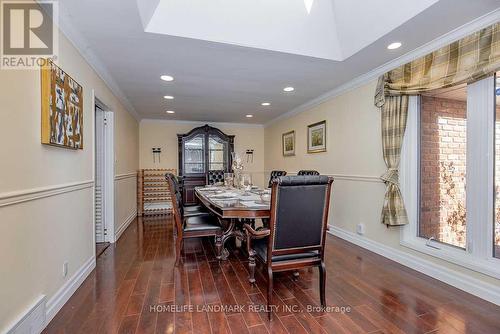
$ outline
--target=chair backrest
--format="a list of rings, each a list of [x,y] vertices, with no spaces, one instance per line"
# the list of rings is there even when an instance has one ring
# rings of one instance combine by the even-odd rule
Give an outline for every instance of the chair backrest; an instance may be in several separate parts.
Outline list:
[[[272,171],[271,172],[270,177],[268,185],[269,189],[272,185],[272,181],[277,178],[281,176],[286,176],[287,174],[287,172],[286,171],[274,170]]]
[[[207,184],[212,185],[217,183],[224,182],[224,170],[211,170],[208,172],[207,179]]]
[[[271,205],[270,234],[268,249],[268,261],[270,262],[273,255],[291,254],[315,250],[319,252],[319,256],[323,257],[328,217],[330,197],[333,179],[327,176],[283,176],[273,180]]]
[[[177,233],[182,237],[183,221],[183,211],[181,197],[182,196],[179,191],[175,190],[178,189],[178,184],[176,185],[177,181],[176,176],[170,173],[166,173],[166,178],[169,190],[171,194],[171,200],[174,217],[175,224],[177,229]]]
[[[320,175],[320,173],[318,171],[314,170],[300,170],[297,174],[298,176],[311,175]]]

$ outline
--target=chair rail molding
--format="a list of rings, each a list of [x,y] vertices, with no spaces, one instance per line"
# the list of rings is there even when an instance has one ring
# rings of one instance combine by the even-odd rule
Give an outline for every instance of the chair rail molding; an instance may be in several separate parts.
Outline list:
[[[136,170],[135,172],[131,172],[122,174],[118,174],[114,176],[114,180],[116,181],[130,178],[134,178],[137,177],[138,172]]]
[[[330,224],[328,233],[396,262],[431,277],[471,294],[500,306],[500,286],[491,284],[462,273],[442,266],[435,263],[378,242]]]
[[[18,191],[10,192],[0,193],[0,207],[4,207],[7,206],[54,196],[59,195],[66,193],[83,190],[89,188],[94,188],[94,180],[86,180],[84,181],[74,182],[36,188],[27,189]]]
[[[321,175],[325,175],[331,177],[333,177],[335,181],[339,180],[351,181],[360,182],[383,183],[379,176],[366,175],[346,174],[336,174],[320,173]],[[287,175],[295,175],[298,173],[295,171],[287,173]],[[271,173],[270,169],[269,171],[265,171],[262,173],[266,174],[270,174]]]

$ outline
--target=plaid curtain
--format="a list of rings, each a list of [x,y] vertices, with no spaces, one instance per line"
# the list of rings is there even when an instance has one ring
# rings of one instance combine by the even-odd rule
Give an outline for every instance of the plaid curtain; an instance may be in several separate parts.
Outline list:
[[[382,108],[388,95],[416,95],[430,90],[449,87],[460,84],[473,82],[491,75],[500,68],[500,22],[490,26],[452,43],[429,54],[388,72],[379,78],[375,96],[375,105]]]
[[[379,78],[375,95],[375,105],[381,108],[383,154],[388,170],[381,178],[387,186],[381,217],[381,222],[389,226],[403,225],[409,223],[399,187],[399,166],[401,146],[405,130],[408,108],[408,95],[416,95],[430,90],[473,82],[491,75],[500,69],[500,23],[496,23],[440,49],[388,72]]]
[[[408,95],[402,95],[398,96],[388,96],[381,110],[381,120],[383,155],[388,170],[381,178],[387,186],[385,196],[381,217],[381,222],[389,226],[394,226],[407,224],[408,220],[406,211],[399,186],[399,170],[400,156],[402,144],[406,126],[408,111]]]

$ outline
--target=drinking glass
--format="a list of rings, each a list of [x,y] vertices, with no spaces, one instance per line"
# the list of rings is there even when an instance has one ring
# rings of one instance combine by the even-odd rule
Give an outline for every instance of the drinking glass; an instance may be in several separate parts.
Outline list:
[[[234,174],[232,173],[224,173],[224,183],[225,187],[230,188],[234,186]]]
[[[252,179],[250,174],[242,174],[242,184],[245,191],[250,191],[252,187]]]

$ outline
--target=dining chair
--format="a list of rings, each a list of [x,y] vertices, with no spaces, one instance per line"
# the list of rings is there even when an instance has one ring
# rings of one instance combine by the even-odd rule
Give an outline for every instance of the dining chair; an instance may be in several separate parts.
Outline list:
[[[281,176],[286,176],[287,174],[287,172],[286,171],[274,170],[270,172],[270,178],[268,184],[269,189],[272,185],[272,181],[277,178]]]
[[[320,175],[320,173],[318,171],[314,170],[300,170],[297,174],[298,176],[309,175]]]
[[[224,182],[224,170],[210,170],[207,175],[207,184],[212,185],[218,183]]]
[[[320,297],[321,305],[326,306],[325,290],[326,272],[324,261],[325,240],[327,227],[330,197],[333,179],[327,176],[283,176],[273,180],[271,202],[269,228],[254,230],[250,224],[244,224],[247,237],[247,248],[249,255],[249,262],[250,282],[254,284],[255,259],[265,264],[268,279],[267,294],[268,310],[272,304],[273,272],[291,271],[306,267],[318,266],[319,270]],[[268,318],[272,317],[271,311]]]
[[[205,215],[209,213],[207,209],[201,205],[197,205],[185,206],[183,201],[181,188],[180,186],[179,177],[178,177],[171,173],[167,173],[166,176],[168,182],[170,177],[173,186],[173,190],[171,190],[171,194],[175,195],[179,204],[179,207],[184,217],[191,216],[201,215]]]
[[[215,241],[216,255],[217,259],[221,259],[222,249],[222,237],[223,233],[221,225],[217,217],[208,213],[206,214],[189,216],[184,214],[178,196],[171,196],[171,200],[173,209],[174,221],[176,229],[175,239],[176,251],[176,259],[175,264],[177,267],[180,262],[184,239],[191,238],[208,237],[212,236],[215,237]],[[171,193],[175,191],[175,187],[173,175],[170,174],[166,176]]]

